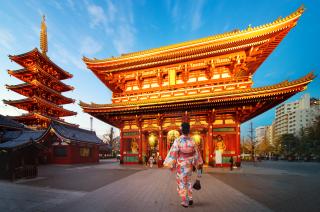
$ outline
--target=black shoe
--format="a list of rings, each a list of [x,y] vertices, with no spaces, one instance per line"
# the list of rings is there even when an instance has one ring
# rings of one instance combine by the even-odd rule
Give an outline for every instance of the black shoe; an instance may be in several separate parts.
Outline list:
[[[193,200],[190,200],[189,203],[190,206],[193,205]]]
[[[181,202],[181,206],[185,207],[186,209],[188,206],[188,204],[184,202]]]

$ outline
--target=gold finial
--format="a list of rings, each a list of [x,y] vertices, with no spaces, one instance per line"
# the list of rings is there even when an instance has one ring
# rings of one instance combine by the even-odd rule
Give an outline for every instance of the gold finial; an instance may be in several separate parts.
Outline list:
[[[45,21],[45,16],[43,15],[41,24],[40,39],[40,48],[42,52],[42,54],[46,55],[47,51],[48,51],[47,40],[47,29]]]
[[[307,9],[305,8],[304,4],[300,4],[302,5],[298,8],[298,11],[303,12]]]

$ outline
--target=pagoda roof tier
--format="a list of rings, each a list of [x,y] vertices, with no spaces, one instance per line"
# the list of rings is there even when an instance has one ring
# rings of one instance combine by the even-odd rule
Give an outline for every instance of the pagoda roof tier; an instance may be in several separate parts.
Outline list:
[[[4,103],[18,108],[24,110],[29,111],[38,112],[43,115],[46,115],[54,117],[60,117],[76,115],[78,113],[71,111],[67,110],[60,106],[40,98],[35,96],[32,97],[19,100],[3,100]]]
[[[32,112],[34,113],[26,113],[19,116],[10,116],[10,118],[12,118],[14,120],[24,123],[24,121],[28,121],[32,120],[39,119],[46,121],[51,121],[49,120],[54,118],[46,115],[42,115],[38,113]]]
[[[24,83],[16,85],[6,85],[6,88],[16,92],[27,97],[38,96],[42,94],[47,94],[45,98],[48,98],[48,95],[54,97],[49,101],[59,105],[64,104],[74,103],[76,101],[73,99],[69,98],[62,95],[58,92],[44,85],[38,81],[36,80],[32,80],[30,84],[28,83]]]
[[[19,116],[10,116],[10,118],[14,120],[24,124],[28,126],[33,129],[42,129],[48,127],[52,118],[48,116],[39,114],[40,113],[27,113]]]
[[[65,121],[59,118],[52,117],[48,115],[45,115],[34,112],[30,113],[23,114],[19,116],[10,116],[10,118],[14,120],[29,126],[36,126],[43,123],[47,123],[47,127],[49,126],[52,120],[62,122],[60,123],[64,123],[68,124]],[[79,125],[75,125],[73,126],[77,126]]]
[[[112,72],[123,72],[135,70],[143,70],[155,68],[160,68],[177,64],[182,65],[187,64],[191,61],[200,60],[206,58],[213,58],[210,65],[214,66],[221,56],[228,55],[232,53],[243,52],[246,54],[245,63],[248,69],[248,73],[253,74],[256,70],[271,53],[292,28],[296,25],[298,20],[304,11],[302,6],[296,11],[284,18],[280,18],[270,23],[255,27],[250,26],[246,29],[242,30],[237,30],[200,39],[148,50],[120,55],[122,56],[103,59],[91,59],[84,57],[83,60],[86,64],[88,68],[92,70],[108,88],[108,83],[106,79]]]
[[[196,109],[213,109],[235,107],[242,107],[246,105],[259,104],[260,106],[256,110],[251,112],[241,119],[242,123],[260,114],[282,102],[298,92],[306,89],[307,84],[311,82],[315,77],[312,72],[297,80],[290,81],[285,81],[274,85],[256,88],[251,88],[247,89],[217,92],[206,94],[200,94],[187,96],[156,99],[157,100],[145,100],[125,103],[107,104],[93,104],[95,103],[87,104],[80,101],[80,105],[84,111],[107,123],[117,126],[110,117],[117,117],[117,120],[122,115],[155,113],[181,111]]]
[[[9,55],[9,58],[24,67],[30,69],[34,68],[38,68],[43,70],[57,79],[60,80],[68,79],[73,77],[73,75],[64,70],[57,65],[52,61],[47,56],[43,54],[36,48],[32,50],[23,54],[17,55]]]
[[[35,76],[38,72],[39,71],[41,75],[44,75],[44,78],[48,79],[50,82],[48,85],[50,88],[58,92],[64,92],[74,90],[74,87],[69,85],[67,85],[54,77],[46,72],[41,70],[36,70],[30,69],[32,70],[26,69],[21,69],[17,70],[8,70],[8,74],[9,74],[25,82],[29,82],[30,84],[31,80],[37,78],[40,82],[42,78],[41,77],[37,77]]]

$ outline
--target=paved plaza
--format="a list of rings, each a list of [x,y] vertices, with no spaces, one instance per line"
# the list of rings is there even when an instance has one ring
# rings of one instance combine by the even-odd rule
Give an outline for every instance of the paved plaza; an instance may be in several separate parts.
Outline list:
[[[98,165],[56,165],[40,166],[38,179],[22,180],[12,183],[5,181],[0,181],[0,211],[183,211],[187,210],[196,211],[319,211],[320,171],[320,163],[313,163],[293,162],[295,163],[266,161],[254,164],[245,162],[241,169],[230,170],[222,168],[207,168],[201,180],[202,186],[201,191],[194,191],[194,206],[185,209],[180,206],[180,201],[176,192],[175,175],[166,169],[148,168],[139,165],[121,166],[114,160],[104,160]]]

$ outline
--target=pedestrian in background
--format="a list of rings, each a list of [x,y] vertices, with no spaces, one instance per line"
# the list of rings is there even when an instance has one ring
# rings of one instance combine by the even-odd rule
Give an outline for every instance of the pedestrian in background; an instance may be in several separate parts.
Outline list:
[[[233,156],[231,156],[229,161],[230,163],[230,171],[234,170],[233,169],[233,165],[234,159],[233,161]]]
[[[154,160],[153,156],[150,156],[149,161],[150,168],[154,167],[153,166]]]
[[[144,155],[144,160],[145,166],[148,166],[148,159],[147,155]]]
[[[161,168],[163,164],[162,158],[160,154],[158,157],[158,162],[157,160],[158,166],[158,168]]]

